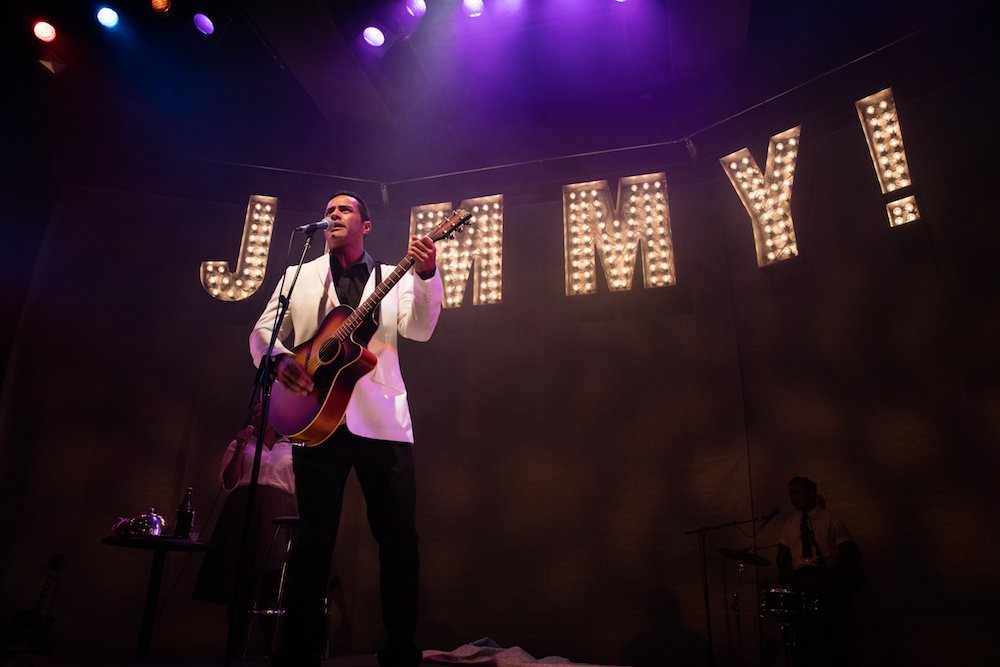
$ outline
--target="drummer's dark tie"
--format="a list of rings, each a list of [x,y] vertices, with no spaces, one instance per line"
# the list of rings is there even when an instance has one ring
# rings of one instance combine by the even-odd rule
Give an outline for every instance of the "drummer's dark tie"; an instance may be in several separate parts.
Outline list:
[[[813,551],[808,513],[803,512],[800,527],[802,546],[802,555],[804,559],[810,559],[813,555]]]

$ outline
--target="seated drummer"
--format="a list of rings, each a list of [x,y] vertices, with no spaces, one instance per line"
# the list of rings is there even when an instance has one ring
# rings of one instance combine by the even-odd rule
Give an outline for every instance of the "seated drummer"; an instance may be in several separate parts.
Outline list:
[[[825,503],[820,503],[817,484],[806,477],[796,476],[789,481],[788,488],[790,499],[797,512],[784,524],[777,556],[780,584],[798,590],[818,593],[820,587],[832,577],[856,579],[860,566],[860,552],[844,521],[825,508]]]
[[[856,665],[858,660],[854,631],[852,596],[861,579],[861,559],[860,552],[844,521],[825,508],[815,482],[805,477],[795,476],[788,483],[790,500],[797,511],[786,523],[783,529],[777,555],[780,585],[802,592],[813,600],[818,608],[818,615],[800,628],[804,634],[799,650],[819,660],[808,660],[809,665]]]

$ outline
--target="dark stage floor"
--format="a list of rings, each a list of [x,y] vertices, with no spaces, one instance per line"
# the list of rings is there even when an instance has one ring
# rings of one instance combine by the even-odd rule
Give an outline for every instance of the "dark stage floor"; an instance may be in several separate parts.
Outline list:
[[[151,658],[146,661],[139,661],[134,659],[108,660],[81,658],[75,659],[28,655],[21,655],[5,660],[0,660],[0,665],[7,667],[57,667],[82,664],[97,665],[113,665],[117,667],[139,666],[148,667],[218,667],[224,664],[221,657],[208,659],[196,658],[177,658],[163,659]],[[378,663],[374,655],[362,655],[358,656],[342,656],[332,657],[323,662],[324,667],[377,667]],[[234,667],[242,666],[253,667],[269,667],[268,658],[256,658],[241,662],[234,662]]]

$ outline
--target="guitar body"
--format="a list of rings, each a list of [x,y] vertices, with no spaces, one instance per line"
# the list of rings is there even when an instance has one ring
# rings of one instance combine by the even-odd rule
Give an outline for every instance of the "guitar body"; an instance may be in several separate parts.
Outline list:
[[[312,339],[294,348],[291,352],[313,378],[313,391],[304,396],[291,392],[279,382],[273,383],[269,421],[277,432],[291,440],[311,447],[322,443],[336,430],[344,416],[355,385],[360,378],[375,368],[378,358],[366,347],[378,326],[372,315],[377,305],[414,264],[414,257],[408,253],[387,278],[378,284],[368,298],[356,310],[342,304],[329,312]],[[426,235],[434,242],[451,237],[471,222],[472,214],[459,208]]]
[[[306,446],[315,446],[327,439],[339,425],[344,415],[354,387],[359,378],[373,370],[378,360],[366,346],[376,329],[375,322],[369,317],[348,337],[341,342],[336,335],[344,322],[355,313],[349,306],[340,305],[329,313],[312,339],[292,349],[293,356],[311,373],[314,384],[313,392],[305,396],[293,393],[278,382],[273,383],[271,401],[270,422],[277,432],[294,441],[301,442]]]

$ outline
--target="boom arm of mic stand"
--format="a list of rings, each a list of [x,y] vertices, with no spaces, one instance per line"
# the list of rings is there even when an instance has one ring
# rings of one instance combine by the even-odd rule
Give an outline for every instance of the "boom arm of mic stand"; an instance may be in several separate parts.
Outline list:
[[[224,665],[228,667],[232,664],[239,640],[243,635],[243,629],[249,621],[248,617],[251,570],[256,542],[250,540],[251,532],[254,538],[259,531],[254,529],[253,520],[261,459],[266,426],[269,422],[269,403],[273,381],[274,351],[280,329],[287,312],[292,294],[306,256],[312,244],[312,233],[308,233],[304,243],[301,256],[287,294],[283,295],[279,286],[279,304],[267,352],[261,360],[255,379],[251,403],[255,394],[260,390],[261,398],[260,418],[243,527],[235,588],[235,603],[232,607],[226,646]]]
[[[716,665],[712,636],[709,592],[707,572],[706,535],[710,531],[757,521],[756,517],[750,519],[733,521],[711,526],[704,526],[686,531],[685,535],[697,534],[699,539],[701,562],[703,593],[706,617],[706,636],[708,647],[709,665]]]

